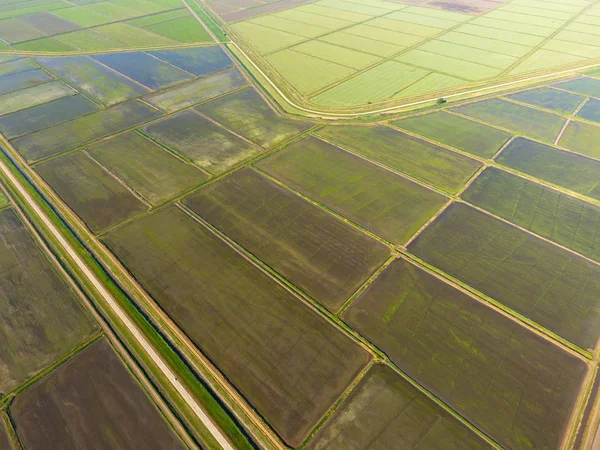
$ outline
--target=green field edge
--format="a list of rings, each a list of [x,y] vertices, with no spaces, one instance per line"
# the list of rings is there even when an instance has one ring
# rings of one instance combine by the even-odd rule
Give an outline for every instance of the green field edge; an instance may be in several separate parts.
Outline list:
[[[118,283],[105,269],[97,258],[77,236],[76,232],[62,219],[60,214],[46,199],[30,179],[6,152],[5,147],[0,147],[0,158],[9,168],[15,177],[21,181],[30,195],[60,230],[63,235],[111,294],[116,298],[120,305],[166,361],[200,402],[221,429],[239,449],[252,449],[256,447],[252,440],[227,410],[212,390],[193,370],[182,354],[169,341],[153,322],[120,287]],[[161,380],[163,377],[136,342],[123,327],[113,325],[120,322],[111,311],[103,305],[99,305],[98,299],[94,296],[95,306],[112,326],[127,343],[127,347],[134,350],[135,358],[144,360],[144,366],[152,372],[152,378]],[[191,423],[205,441],[211,442],[213,438],[201,422],[193,417],[189,408],[180,401],[178,395],[167,383],[160,383],[161,387],[168,392],[168,397],[186,417],[186,422]],[[45,227],[25,203],[19,194],[9,185],[9,190],[24,208],[37,229],[44,238],[49,241],[49,248],[53,249],[57,247],[53,238],[49,238]],[[70,265],[61,253],[55,255],[67,272],[73,275],[86,292],[94,292],[89,283],[81,280],[85,280],[80,271]]]

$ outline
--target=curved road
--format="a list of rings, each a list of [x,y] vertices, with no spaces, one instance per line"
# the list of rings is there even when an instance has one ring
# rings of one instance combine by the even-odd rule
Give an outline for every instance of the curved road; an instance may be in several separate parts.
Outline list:
[[[195,399],[177,378],[175,374],[163,360],[125,312],[121,308],[116,301],[63,236],[14,175],[3,161],[0,161],[0,170],[11,183],[35,213],[42,221],[52,235],[58,242],[62,250],[68,255],[94,287],[98,294],[104,299],[107,304],[129,331],[140,346],[152,360],[190,408],[224,450],[234,450],[223,434],[214,424]]]

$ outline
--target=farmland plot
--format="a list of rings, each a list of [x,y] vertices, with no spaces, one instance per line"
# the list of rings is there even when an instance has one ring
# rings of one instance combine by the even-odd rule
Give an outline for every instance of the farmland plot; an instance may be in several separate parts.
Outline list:
[[[104,238],[107,244],[166,312],[188,335],[275,429],[289,445],[297,446],[369,361],[369,354],[288,291],[258,269],[186,214],[175,207],[169,207],[111,232]]]
[[[333,312],[337,311],[342,305],[386,260],[390,253],[387,247],[305,200],[250,169],[246,168],[210,185],[187,198],[184,203],[200,216],[213,225]]]
[[[452,110],[495,126],[499,126],[518,133],[537,139],[548,142],[553,142],[561,131],[566,119],[560,116],[530,108],[498,99],[490,99],[457,107]]]
[[[278,116],[253,88],[249,88],[242,91],[233,93],[199,106],[198,110],[205,113],[247,139],[265,148],[270,148],[292,137],[305,131],[313,125],[309,122],[290,119]]]
[[[600,187],[598,183],[600,176],[600,161],[594,160],[522,138],[518,138],[509,144],[496,160],[497,162],[543,180],[595,199],[600,200]]]
[[[88,147],[88,151],[105,166],[153,204],[159,203],[204,181],[208,177],[195,167],[180,160],[148,139],[133,131],[127,133],[108,140],[104,140]]]
[[[472,450],[491,449],[492,447],[414,387],[390,368],[382,364],[375,364],[319,431],[308,445],[306,450],[346,450],[350,448],[357,450],[378,450],[427,449],[443,448],[447,450],[467,449]]]
[[[14,447],[12,443],[7,430],[3,421],[0,421],[0,450],[14,450]]]
[[[577,116],[587,120],[595,122],[600,123],[600,100],[594,99],[590,99],[581,109],[577,114]]]
[[[590,97],[600,97],[600,79],[591,78],[587,77],[582,77],[563,82],[558,83],[554,85],[555,87]]]
[[[383,350],[398,367],[506,448],[522,448],[522,442],[528,442],[532,448],[556,448],[560,443],[587,369],[584,361],[563,350],[529,330],[405,260],[397,259],[361,295],[343,315],[343,319]]]
[[[428,138],[478,156],[490,158],[512,137],[509,133],[441,111],[392,122],[394,126]]]
[[[0,75],[6,75],[18,73],[28,71],[34,69],[39,69],[39,66],[31,60],[27,58],[19,58],[15,59],[11,59],[7,61],[3,62],[0,59]]]
[[[36,170],[69,207],[83,220],[92,231],[98,232],[115,225],[129,218],[145,211],[147,207],[125,187],[93,160],[82,152],[72,153],[47,161],[36,166]]]
[[[57,154],[85,144],[91,141],[156,118],[162,114],[142,103],[134,101],[104,110],[73,120],[38,131],[17,139],[12,142],[16,149],[30,162]]]
[[[154,51],[148,53],[179,68],[197,76],[202,76],[223,70],[234,66],[231,60],[221,48],[217,46],[211,47],[203,47],[187,49]]]
[[[192,75],[147,54],[142,52],[135,52],[131,53],[124,53],[97,55],[92,57],[97,61],[119,72],[136,81],[142,85],[154,90],[160,89],[192,79]]]
[[[374,161],[384,164],[392,169],[406,174],[420,181],[448,192],[457,192],[466,182],[481,166],[479,162],[400,132],[383,126],[370,127],[360,126],[330,126],[318,131],[318,134],[328,141]]]
[[[600,159],[600,148],[598,144],[600,141],[600,127],[584,123],[583,122],[571,121],[567,126],[559,142],[559,145],[577,153],[587,156],[591,158]],[[584,113],[583,108],[579,113]],[[577,114],[583,117],[585,114]],[[589,101],[585,106],[590,105]]]
[[[0,130],[9,140],[30,133],[89,114],[98,110],[98,107],[92,102],[86,98],[80,95],[72,95],[40,105],[9,114],[0,117]]]
[[[53,80],[53,78],[42,71],[37,69],[35,69],[22,72],[0,76],[0,94],[5,94],[11,92],[36,86]]]
[[[143,128],[144,131],[158,141],[164,144],[185,158],[213,173],[221,172],[250,157],[260,152],[259,148],[254,146],[196,113],[192,110],[188,110],[153,123]]]
[[[12,113],[31,107],[35,106],[68,96],[73,95],[76,93],[73,89],[59,81],[53,81],[48,83],[1,95],[0,96],[0,116]]]
[[[586,97],[576,94],[566,92],[546,87],[543,87],[531,90],[524,91],[509,95],[506,97],[514,100],[555,111],[564,114],[572,114],[577,108],[584,101]]]
[[[562,337],[585,349],[594,348],[600,336],[600,266],[463,204],[453,204],[409,246],[409,251],[428,262]]]
[[[213,42],[212,38],[197,20],[195,17],[187,16],[160,23],[146,27],[147,30],[163,37],[169,39],[182,43],[190,43]]]
[[[444,197],[394,173],[381,168],[339,148],[313,137],[307,137],[259,162],[257,166],[271,175],[357,223],[363,227],[393,243],[403,243],[427,221],[447,201]]]
[[[600,262],[600,236],[597,232],[600,227],[600,207],[552,189],[495,168],[487,168],[462,195],[463,199],[496,215]]]
[[[140,96],[151,91],[149,89],[136,83],[122,75],[98,63],[89,57],[83,56],[72,56],[74,57],[52,58],[38,58],[38,61],[62,77],[66,79],[81,89],[104,105],[110,105]]]
[[[194,105],[208,99],[215,97],[246,85],[247,81],[237,68],[233,68],[223,72],[207,76],[194,81],[159,92],[146,97],[145,100],[149,103],[169,113]]]
[[[68,450],[82,448],[106,449],[125,448],[146,448],[170,450],[182,450],[186,448],[166,423],[159,412],[105,339],[101,339],[83,350],[50,374],[22,392],[11,405],[10,410],[17,433],[27,449],[40,450],[51,448]]]
[[[12,209],[0,210],[0,319],[0,339],[3,343],[0,347],[0,393],[7,393],[23,383],[36,373],[66,354],[97,332],[97,327],[78,298],[62,278]]]

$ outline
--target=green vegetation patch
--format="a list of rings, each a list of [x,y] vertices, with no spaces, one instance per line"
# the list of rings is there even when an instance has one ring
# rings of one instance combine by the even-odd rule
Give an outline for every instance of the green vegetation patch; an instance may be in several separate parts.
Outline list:
[[[555,84],[555,87],[576,93],[591,97],[600,97],[600,79],[593,78],[587,77],[581,77],[575,79]]]
[[[354,73],[354,69],[338,64],[289,49],[284,49],[265,57],[269,63],[290,85],[301,93],[306,94],[312,93]]]
[[[3,207],[9,204],[9,200],[8,199],[2,191],[0,191],[0,207]]]
[[[53,80],[53,78],[41,70],[36,69],[23,72],[0,76],[0,94],[3,94],[39,85]]]
[[[210,76],[148,96],[144,99],[149,103],[169,113],[177,111],[230,91],[248,84],[246,80],[238,69],[233,68],[224,72]]]
[[[85,340],[98,331],[97,326],[79,299],[66,283],[13,210],[7,209],[0,212],[0,308],[5,316],[4,320],[0,321],[0,334],[3,343],[0,347],[0,392],[7,393],[23,383],[44,368],[70,352]]]
[[[248,22],[258,25],[273,29],[275,29],[308,38],[313,38],[325,34],[329,31],[328,29],[314,24],[299,22],[272,15],[263,15],[252,19]]]
[[[495,168],[487,168],[475,181],[461,197],[467,201],[511,222],[596,260],[600,262],[600,236],[597,232],[600,227],[600,207],[528,180]]]
[[[394,126],[428,138],[478,156],[488,158],[494,155],[511,137],[509,133],[441,111],[393,122]]]
[[[116,48],[128,47],[142,47],[167,46],[176,44],[176,41],[145,30],[122,23],[113,23],[95,28],[96,31],[123,44]]]
[[[242,136],[266,148],[271,148],[305,131],[311,127],[312,123],[306,121],[284,118],[275,113],[257,92],[256,90],[251,88],[233,93],[199,106],[198,110],[207,114]]]
[[[20,43],[14,45],[15,49],[23,51],[51,52],[67,52],[77,50],[76,48],[61,41],[57,39],[53,38],[44,38]]]
[[[542,87],[536,89],[520,92],[506,96],[508,98],[540,107],[552,110],[564,114],[572,114],[585,99],[585,97],[580,95],[570,93],[546,87]]]
[[[559,142],[559,145],[577,153],[593,158],[600,159],[600,147],[598,144],[600,141],[600,127],[576,121],[571,121],[566,128]]]
[[[457,192],[474,174],[481,167],[481,163],[438,146],[384,126],[368,127],[330,126],[317,133],[328,141],[374,161],[384,164],[392,169],[406,174],[418,180],[451,193]]]
[[[0,130],[9,140],[25,134],[30,133],[95,112],[99,109],[95,104],[86,98],[80,95],[73,95],[50,102],[0,117]]]
[[[409,245],[409,250],[419,257],[535,322],[584,349],[591,349],[596,345],[600,332],[600,296],[600,266],[582,258],[462,203],[454,203],[442,215]]]
[[[423,225],[447,201],[443,196],[339,148],[313,137],[307,137],[259,162],[258,167],[280,180],[374,233],[393,243],[403,243]]]
[[[461,106],[452,110],[457,112],[491,124],[491,125],[498,126],[547,142],[554,142],[561,130],[566,120],[565,118],[554,114],[544,112],[531,108],[499,99],[495,99],[486,100]]]
[[[600,100],[594,99],[590,99],[581,109],[577,114],[577,116],[587,120],[600,123]]]
[[[348,49],[316,40],[312,40],[293,47],[293,51],[302,53],[348,67],[355,69],[360,69],[364,67],[378,62],[381,58],[353,50]]]
[[[11,113],[52,101],[57,99],[75,94],[74,90],[65,84],[59,81],[53,81],[48,83],[0,95],[0,116]]]
[[[185,111],[144,127],[144,131],[158,141],[164,144],[183,157],[213,173],[221,172],[259,153],[260,149],[192,111]]]
[[[144,104],[135,101],[122,104],[106,110],[102,110],[92,114],[38,131],[17,139],[12,142],[16,149],[26,158],[30,161],[38,160],[85,144],[91,141],[139,124],[158,117],[160,113]]]
[[[370,355],[332,324],[177,207],[169,207],[112,231],[104,240],[166,312],[270,424],[289,445],[297,447],[370,360]]]
[[[213,40],[208,33],[196,19],[196,17],[188,16],[149,26],[145,28],[154,33],[181,43],[210,42]]]
[[[86,56],[72,56],[74,57],[51,58],[38,58],[38,61],[61,77],[67,80],[104,105],[110,105],[122,102],[142,95],[149,92],[149,89],[106,67]]]
[[[144,28],[153,25],[179,18],[189,16],[189,12],[186,8],[182,8],[177,10],[165,12],[157,14],[153,14],[148,16],[142,17],[128,21],[129,24],[140,27]]]
[[[395,58],[395,60],[404,63],[435,71],[444,69],[442,73],[472,81],[493,77],[501,73],[501,69],[496,68],[472,62],[460,60],[453,57],[438,54],[418,49],[413,49]]]
[[[336,312],[348,298],[383,264],[390,254],[389,248],[353,227],[249,168],[245,168],[221,180],[209,185],[186,199],[185,204],[200,216],[259,258],[331,311]]]
[[[345,48],[382,57],[388,57],[402,50],[405,47],[398,43],[392,44],[384,42],[371,40],[371,39],[347,33],[347,32],[340,31],[323,36],[319,40]]]
[[[331,88],[311,99],[316,104],[327,106],[357,106],[385,100],[426,76],[429,72],[425,70],[392,61],[387,61]]]
[[[463,448],[473,450],[491,449],[492,447],[389,367],[382,364],[375,364],[309,443],[305,448],[309,450],[346,450],[350,444],[358,448],[377,448],[381,449],[422,448],[432,449],[439,448],[454,449]]]
[[[98,51],[119,49],[127,46],[125,44],[99,32],[94,29],[86,29],[70,33],[67,33],[60,35],[60,40],[83,51]]]
[[[197,185],[207,179],[207,175],[193,166],[182,161],[154,143],[136,132],[132,131],[108,140],[104,140],[94,145],[88,147],[88,151],[106,167],[114,173],[153,204],[159,203]]]
[[[53,12],[53,14],[71,21],[80,25],[83,27],[92,27],[105,24],[113,21],[113,19],[102,14],[79,7],[73,7],[71,8],[64,8]]]
[[[122,20],[129,19],[140,16],[144,15],[144,13],[140,11],[122,5],[118,5],[111,2],[106,1],[102,2],[98,2],[85,5],[85,9],[110,17],[116,20]]]
[[[600,177],[600,161],[594,160],[522,138],[518,138],[509,144],[496,160],[500,163],[540,179],[585,195],[600,200],[600,187],[598,181]]]
[[[400,369],[506,448],[520,448],[525,441],[533,448],[554,448],[559,446],[587,369],[585,362],[477,300],[452,287],[436,277],[402,259],[392,262],[342,316],[345,321],[385,352]]]
[[[104,169],[83,152],[75,152],[47,161],[36,166],[35,169],[50,186],[61,198],[88,226],[94,232],[100,232],[127,219],[143,212],[147,209],[146,205]]]
[[[243,21],[231,25],[231,28],[237,33],[243,37],[245,41],[255,48],[257,52],[264,55],[306,40],[304,37],[265,27],[254,24],[250,22]]]
[[[181,450],[186,448],[124,364],[104,338],[87,347],[47,376],[20,394],[10,407],[10,413],[21,441],[29,448],[74,448],[80,446],[87,448],[159,448]]]

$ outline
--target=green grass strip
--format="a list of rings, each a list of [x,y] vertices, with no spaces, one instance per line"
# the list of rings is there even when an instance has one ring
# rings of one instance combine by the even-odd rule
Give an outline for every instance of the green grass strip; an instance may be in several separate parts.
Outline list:
[[[220,42],[229,42],[230,40],[212,16],[212,15],[207,12],[204,7],[200,6],[195,0],[190,0],[189,6],[198,16],[203,22],[212,32]]]
[[[38,205],[50,219],[60,230],[62,235],[73,247],[86,264],[94,273],[153,346],[159,352],[166,362],[214,420],[222,431],[227,435],[236,449],[255,449],[249,437],[238,424],[236,420],[227,412],[224,406],[213,394],[210,389],[193,371],[176,348],[171,345],[135,303],[120,288],[115,281],[104,269],[99,261],[78,238],[67,222],[62,220],[59,214],[45,198],[30,179],[6,152],[4,148],[0,147],[0,158],[9,168],[13,174],[25,187],[27,191]],[[11,187],[11,191],[22,207],[26,210],[31,220],[35,222],[38,229],[45,229],[18,192]],[[136,355],[143,356],[143,352],[138,351]],[[63,255],[58,255],[60,260],[64,261]],[[43,233],[44,237],[48,239],[48,233]],[[56,249],[56,245],[50,246]],[[81,281],[84,277],[78,277]],[[115,324],[114,320],[111,325]]]

